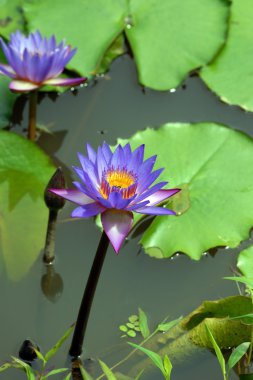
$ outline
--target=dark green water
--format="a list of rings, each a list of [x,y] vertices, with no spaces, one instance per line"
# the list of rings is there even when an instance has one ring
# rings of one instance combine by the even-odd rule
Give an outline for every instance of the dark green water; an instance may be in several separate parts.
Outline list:
[[[187,122],[210,121],[226,124],[252,135],[253,127],[253,115],[244,112],[238,108],[225,105],[209,92],[196,76],[186,80],[185,86],[172,93],[160,93],[148,90],[143,92],[138,84],[133,62],[127,57],[122,57],[115,62],[110,73],[98,79],[97,84],[79,90],[76,96],[70,91],[59,96],[55,102],[46,97],[41,102],[38,109],[38,122],[45,124],[53,122],[54,135],[44,135],[40,140],[41,147],[63,165],[70,187],[71,183],[70,174],[71,166],[78,164],[76,152],[84,151],[86,141],[95,147],[105,140],[111,144],[115,143],[117,137],[127,138],[139,130],[149,126],[158,126],[165,122],[180,121]],[[151,327],[155,325],[168,315],[173,319],[190,312],[206,299],[216,299],[238,293],[235,284],[221,279],[225,276],[231,275],[231,266],[235,266],[236,258],[236,251],[221,249],[215,257],[205,256],[199,262],[195,262],[184,256],[179,256],[166,260],[159,260],[148,257],[141,251],[137,237],[128,240],[118,256],[109,248],[93,306],[85,342],[84,357],[99,357],[111,365],[125,355],[118,326],[126,321],[128,316],[136,312],[139,306],[149,315]],[[63,289],[50,301],[41,291],[41,279],[46,271],[40,257],[28,275],[19,282],[10,282],[3,273],[0,279],[1,295],[1,322],[0,326],[1,348],[0,357],[1,361],[7,360],[11,355],[16,355],[23,340],[30,337],[45,351],[50,348],[75,320],[84,287],[100,236],[100,232],[91,220],[68,221],[73,206],[68,202],[60,216],[57,228],[55,272],[59,274],[63,282]],[[207,352],[193,361],[174,368],[172,380],[195,379],[203,379],[210,380],[222,378],[217,360],[213,355]],[[52,363],[58,366],[66,366],[67,344]],[[26,378],[21,373],[12,371],[0,374],[5,380]],[[142,379],[162,379],[159,373],[155,372]],[[26,126],[26,108],[22,125]],[[237,378],[232,374],[231,379]]]

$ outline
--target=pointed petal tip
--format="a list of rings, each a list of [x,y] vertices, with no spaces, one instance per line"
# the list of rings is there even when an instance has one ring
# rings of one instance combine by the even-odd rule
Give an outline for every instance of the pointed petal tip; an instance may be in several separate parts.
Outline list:
[[[123,244],[126,237],[131,229],[133,221],[133,216],[132,212],[115,210],[116,209],[107,210],[101,214],[101,219],[103,228],[109,239],[117,255],[120,249]]]

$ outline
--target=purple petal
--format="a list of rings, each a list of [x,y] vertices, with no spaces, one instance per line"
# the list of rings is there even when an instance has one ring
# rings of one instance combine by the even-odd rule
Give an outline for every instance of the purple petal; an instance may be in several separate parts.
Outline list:
[[[96,153],[92,147],[87,143],[86,146],[88,157],[90,161],[94,164],[95,164],[96,160]]]
[[[81,205],[85,205],[93,202],[94,204],[94,200],[89,197],[79,190],[71,189],[49,189],[49,191],[66,199],[77,204]]]
[[[123,168],[125,164],[124,155],[123,149],[121,145],[118,145],[116,149],[113,154],[110,164],[110,165],[116,169],[119,168]]]
[[[95,202],[82,206],[81,206],[73,210],[72,215],[72,217],[77,218],[86,218],[98,215],[106,210],[102,205],[96,202]]]
[[[149,200],[149,196],[150,196],[154,193],[161,189],[161,188],[167,184],[167,182],[163,181],[165,182],[161,182],[157,183],[147,190],[145,191],[136,198],[136,202],[138,202],[142,200]]]
[[[13,80],[9,85],[9,87],[12,91],[17,92],[28,92],[36,89],[40,87],[40,85],[34,83],[22,81],[20,80]]]
[[[177,188],[175,189],[165,189],[159,190],[146,198],[145,199],[145,200],[149,200],[151,206],[158,204],[182,190]]]
[[[87,78],[83,77],[79,77],[81,78],[52,78],[47,80],[43,82],[44,85],[61,86],[75,86],[80,84],[87,80]]]
[[[133,214],[130,212],[114,210],[107,210],[101,214],[101,219],[103,228],[109,239],[117,254],[122,245],[132,226],[133,222]]]
[[[11,66],[3,64],[0,64],[0,74],[3,74],[8,76],[15,79],[16,75],[14,71]]]
[[[113,155],[113,154],[109,146],[105,141],[102,146],[102,151],[105,159],[108,165],[109,165],[110,162]]]
[[[149,174],[145,179],[144,175],[142,181],[139,181],[138,184],[137,191],[138,193],[142,193],[149,188],[150,185],[157,179],[164,169],[165,168],[162,168],[155,171],[154,172]],[[167,184],[168,182],[164,183]]]
[[[144,214],[161,215],[175,215],[177,214],[173,211],[166,208],[160,207],[151,207],[148,206],[140,208],[134,211],[137,213]]]
[[[86,157],[83,154],[79,153],[78,152],[78,157],[82,167],[83,171],[84,178],[88,178],[87,177],[88,176],[90,180],[94,187],[98,187],[98,180],[95,169],[94,164]],[[85,175],[86,173],[86,176]]]
[[[145,146],[143,143],[142,145],[135,149],[136,150],[132,153],[132,157],[131,160],[128,165],[128,170],[133,170],[137,171],[140,165],[142,164],[144,155],[144,150]]]
[[[122,209],[126,208],[126,207],[132,200],[132,198],[128,199],[123,199],[121,193],[116,191],[113,191],[113,192],[109,194],[108,200],[110,203],[112,208],[118,209]]]

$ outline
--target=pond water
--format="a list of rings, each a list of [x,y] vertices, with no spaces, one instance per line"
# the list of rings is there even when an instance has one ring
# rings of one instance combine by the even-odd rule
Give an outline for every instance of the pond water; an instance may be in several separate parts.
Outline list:
[[[85,143],[88,142],[95,147],[105,140],[110,144],[115,144],[117,137],[128,138],[137,131],[148,126],[158,126],[166,122],[187,122],[210,121],[226,124],[252,135],[253,115],[245,112],[236,107],[231,107],[220,102],[197,77],[191,77],[175,92],[158,92],[142,89],[138,84],[134,63],[127,55],[115,61],[110,72],[93,84],[73,92],[69,91],[61,95],[54,101],[45,95],[38,108],[38,122],[45,124],[53,124],[53,135],[44,134],[38,143],[53,159],[57,165],[62,164],[70,187],[71,183],[71,166],[78,164],[76,152],[85,150]],[[124,357],[128,349],[118,329],[119,325],[126,322],[129,315],[136,313],[140,306],[148,315],[152,328],[167,316],[171,319],[187,314],[196,308],[204,300],[210,300],[238,294],[235,284],[221,278],[231,275],[231,267],[235,267],[236,254],[241,250],[219,249],[215,257],[207,253],[198,263],[182,255],[176,255],[172,259],[162,260],[151,258],[143,252],[138,244],[140,236],[135,236],[127,241],[118,256],[109,248],[93,305],[84,345],[84,358],[100,358],[111,366]],[[18,282],[11,282],[3,272],[0,279],[2,293],[0,334],[1,338],[0,357],[2,362],[17,354],[24,339],[29,338],[35,341],[44,352],[51,347],[75,320],[88,274],[100,236],[100,231],[91,220],[68,220],[73,206],[67,202],[64,210],[60,213],[57,227],[55,271],[58,275],[58,287],[56,294],[44,295],[41,286],[41,281],[47,270],[43,264],[41,255],[26,277]],[[172,379],[176,380],[207,379],[221,378],[219,366],[215,356],[207,351],[192,360],[188,360],[173,369]],[[52,363],[62,368],[67,362],[68,340]],[[11,370],[0,375],[7,380],[16,378],[21,379],[26,378],[22,373]],[[158,372],[144,374],[143,379],[163,379]],[[24,109],[22,125],[15,128],[19,130],[26,125],[27,108]],[[127,365],[117,370],[127,373]],[[237,379],[236,375],[232,375],[230,379]]]

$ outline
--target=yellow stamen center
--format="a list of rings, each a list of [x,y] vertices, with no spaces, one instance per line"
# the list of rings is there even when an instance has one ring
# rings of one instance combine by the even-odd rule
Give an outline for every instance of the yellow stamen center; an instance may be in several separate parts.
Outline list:
[[[134,175],[132,175],[124,170],[123,171],[117,170],[111,170],[113,171],[108,171],[106,175],[106,180],[110,186],[110,187],[127,188],[133,184],[135,180],[133,176]]]

